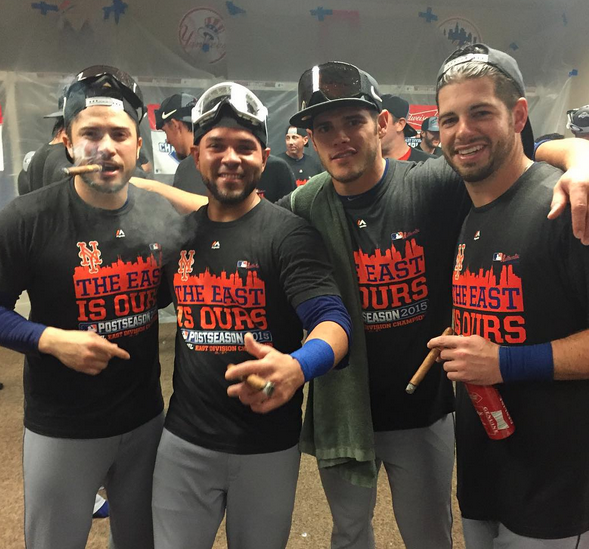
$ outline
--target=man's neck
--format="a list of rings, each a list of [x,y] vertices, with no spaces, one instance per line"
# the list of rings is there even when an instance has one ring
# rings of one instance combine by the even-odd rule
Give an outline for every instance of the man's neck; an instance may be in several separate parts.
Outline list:
[[[402,140],[396,141],[390,144],[390,146],[386,151],[383,147],[382,154],[385,159],[386,158],[399,159],[403,157],[408,152],[409,148],[407,144],[404,139]]]
[[[336,180],[332,177],[333,184],[338,195],[345,196],[355,196],[367,192],[379,182],[383,175],[386,164],[386,160],[379,155],[371,167],[367,170],[357,179],[351,182],[345,183]]]
[[[125,204],[128,198],[128,183],[121,189],[114,193],[105,193],[97,191],[85,183],[80,176],[75,176],[74,181],[74,188],[79,197],[86,203],[93,207],[108,210],[116,210],[122,208]]]
[[[298,161],[302,159],[304,155],[304,152],[299,155],[301,156],[294,155],[288,151],[286,151],[286,153],[288,156],[296,161]]]
[[[433,154],[436,148],[436,146],[431,147],[426,143],[424,139],[422,139],[420,146],[423,151],[429,154]]]
[[[228,205],[224,204],[215,199],[209,192],[209,202],[207,210],[207,215],[210,220],[216,222],[229,222],[234,221],[242,217],[254,208],[261,200],[255,189],[251,194],[246,197],[241,203]]]
[[[521,146],[519,151],[515,152],[503,163],[502,167],[498,169],[490,176],[487,179],[473,183],[465,182],[466,187],[474,206],[478,208],[486,205],[492,202],[509,190],[533,163],[533,162],[524,155]]]

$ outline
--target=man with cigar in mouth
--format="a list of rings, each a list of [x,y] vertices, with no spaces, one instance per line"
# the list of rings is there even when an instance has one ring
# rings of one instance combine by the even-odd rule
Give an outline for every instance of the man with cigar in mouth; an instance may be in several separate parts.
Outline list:
[[[24,375],[25,401],[23,457],[25,509],[25,540],[28,548],[84,547],[90,530],[96,490],[104,484],[110,504],[112,537],[117,549],[143,549],[153,547],[151,493],[153,466],[163,423],[163,402],[159,380],[157,294],[163,263],[170,251],[176,214],[166,201],[127,184],[135,168],[141,144],[137,129],[145,111],[141,91],[129,75],[113,67],[92,66],[79,73],[66,91],[64,111],[66,153],[77,167],[95,163],[100,171],[83,173],[13,200],[0,214],[0,344],[26,354]],[[29,321],[12,311],[17,298],[26,289],[32,302]]]
[[[305,221],[260,197],[255,191],[270,152],[267,146],[266,108],[252,92],[239,84],[225,81],[204,92],[193,109],[194,144],[192,155],[208,189],[209,205],[192,214],[197,228],[182,246],[180,254],[166,268],[166,277],[172,288],[178,317],[174,386],[155,468],[153,497],[155,544],[158,549],[175,549],[179,547],[211,548],[225,512],[229,548],[250,549],[285,547],[288,540],[300,459],[298,444],[301,420],[302,384],[331,370],[347,354],[350,320],[334,283],[321,238]],[[263,392],[251,387],[254,379],[262,380]],[[309,335],[301,348],[304,327]]]
[[[556,549],[589,547],[589,322],[589,250],[573,237],[568,212],[555,221],[548,220],[553,188],[563,173],[545,164],[532,162],[524,153],[519,134],[525,134],[529,125],[523,78],[514,58],[480,43],[457,50],[446,61],[438,74],[437,89],[440,128],[447,160],[464,181],[473,204],[458,237],[453,278],[453,318],[456,335],[434,338],[429,345],[440,349],[448,379],[480,386],[495,385],[508,411],[495,413],[496,429],[487,435],[469,395],[474,390],[457,382],[456,428],[458,493],[467,548]],[[512,420],[515,431],[500,441],[489,436],[504,436]]]

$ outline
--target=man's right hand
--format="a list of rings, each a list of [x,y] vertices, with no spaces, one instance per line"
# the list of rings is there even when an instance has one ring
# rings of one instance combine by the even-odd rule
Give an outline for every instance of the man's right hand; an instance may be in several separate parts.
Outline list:
[[[52,355],[68,367],[82,373],[90,375],[96,375],[106,368],[111,358],[116,357],[126,360],[130,358],[129,353],[93,332],[70,330],[64,330],[48,326],[43,332],[39,340],[38,348],[40,352]]]

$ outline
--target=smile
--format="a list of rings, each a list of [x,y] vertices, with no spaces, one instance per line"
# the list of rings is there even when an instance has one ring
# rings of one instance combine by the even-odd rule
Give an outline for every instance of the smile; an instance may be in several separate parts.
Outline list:
[[[356,154],[356,151],[352,149],[348,149],[350,150],[343,151],[332,156],[330,160],[336,160],[346,158],[352,156]]]
[[[484,148],[484,145],[476,145],[478,146],[473,146],[466,148],[459,149],[455,149],[456,154],[460,155],[461,156],[467,156],[472,155],[478,152]]]

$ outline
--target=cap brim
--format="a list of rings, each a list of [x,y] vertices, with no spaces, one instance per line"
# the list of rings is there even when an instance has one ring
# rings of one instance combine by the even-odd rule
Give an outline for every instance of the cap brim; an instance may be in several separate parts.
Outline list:
[[[407,122],[406,123],[403,130],[404,131],[404,135],[406,138],[415,136],[417,135],[417,131]]]
[[[331,100],[320,103],[302,110],[297,113],[290,118],[289,123],[297,128],[312,129],[313,119],[316,115],[326,111],[349,106],[353,106],[367,108],[371,108],[379,112],[378,107],[373,103],[360,98],[343,98],[341,99]]]
[[[525,126],[521,133],[521,138],[525,155],[530,159],[534,160],[534,148],[535,146],[533,133],[531,125],[529,118],[528,119]]]
[[[63,116],[63,111],[56,111],[52,113],[47,115],[44,115],[43,118],[62,118]]]

